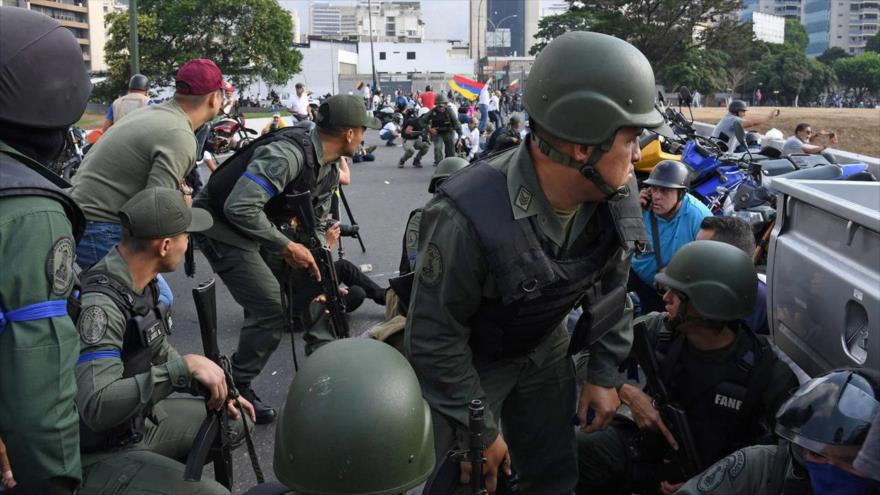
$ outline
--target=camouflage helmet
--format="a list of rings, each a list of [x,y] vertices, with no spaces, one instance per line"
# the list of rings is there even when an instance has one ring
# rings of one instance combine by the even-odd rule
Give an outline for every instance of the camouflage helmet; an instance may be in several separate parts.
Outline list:
[[[536,135],[532,135],[542,152],[553,160],[578,169],[598,187],[610,201],[626,196],[626,190],[612,188],[595,169],[595,165],[604,153],[608,151],[618,130],[625,127],[656,129],[664,125],[664,118],[655,107],[655,81],[653,69],[645,56],[631,44],[611,36],[593,32],[574,31],[566,33],[550,42],[538,56],[524,86],[523,103],[530,117],[542,129],[552,136],[568,142],[587,145],[598,145],[587,161],[580,163]]]
[[[433,194],[441,182],[454,173],[464,168],[470,164],[466,159],[459,157],[448,157],[439,162],[429,183],[429,192]]]
[[[685,318],[686,305],[691,305],[703,318],[718,322],[736,321],[747,317],[754,311],[758,282],[757,273],[750,257],[739,248],[722,242],[705,240],[688,243],[676,252],[664,271],[655,275],[655,281],[682,294],[685,298],[679,317]]]
[[[435,458],[430,408],[423,398],[417,377],[405,358],[391,346],[377,340],[352,338],[335,341],[325,345],[313,353],[294,377],[275,432],[274,469],[277,478],[289,488],[302,494],[402,494],[425,481],[433,470]]]
[[[442,92],[438,92],[440,93],[436,93],[435,102],[435,104],[445,104],[449,103],[448,97],[447,97],[446,93]]]

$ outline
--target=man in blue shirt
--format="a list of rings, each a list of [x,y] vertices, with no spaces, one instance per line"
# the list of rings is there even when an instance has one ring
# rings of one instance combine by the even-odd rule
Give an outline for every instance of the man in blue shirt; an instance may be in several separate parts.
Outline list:
[[[644,253],[635,255],[632,260],[632,270],[635,275],[630,277],[629,288],[639,296],[642,314],[654,311],[663,311],[664,304],[654,287],[654,276],[665,267],[675,253],[684,245],[696,239],[703,218],[713,215],[710,210],[693,196],[687,193],[690,171],[683,163],[671,160],[664,160],[657,164],[643,184],[649,186],[640,191],[640,201],[644,209],[643,218],[651,249]]]

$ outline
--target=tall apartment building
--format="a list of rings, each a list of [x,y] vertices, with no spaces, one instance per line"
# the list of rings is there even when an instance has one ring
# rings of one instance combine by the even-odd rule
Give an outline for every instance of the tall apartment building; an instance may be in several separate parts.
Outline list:
[[[84,61],[88,70],[95,71],[107,70],[104,58],[104,45],[106,38],[106,33],[104,23],[104,14],[115,2],[110,1],[108,6],[106,0],[1,0],[0,5],[5,6],[28,8],[34,11],[39,12],[55,19],[74,34],[82,50]]]
[[[355,36],[357,32],[357,5],[351,1],[343,2],[315,1],[310,4],[310,35],[331,39],[338,39]]]
[[[831,47],[839,47],[852,54],[862,53],[867,39],[877,33],[880,26],[880,0],[745,0],[742,12],[743,20],[748,19],[751,12],[761,12],[799,20],[805,27],[809,37],[809,42],[806,52],[808,56],[818,56]]]
[[[302,43],[301,28],[301,19],[297,11],[293,10],[288,12],[290,14],[292,25],[292,35],[294,43]]]
[[[421,42],[424,36],[424,23],[422,19],[421,4],[419,0],[408,0],[382,1],[376,0],[372,2],[361,1],[357,10],[357,19],[358,37],[360,41],[369,41],[372,35],[374,41],[381,42]],[[372,16],[372,33],[370,29],[370,16]]]

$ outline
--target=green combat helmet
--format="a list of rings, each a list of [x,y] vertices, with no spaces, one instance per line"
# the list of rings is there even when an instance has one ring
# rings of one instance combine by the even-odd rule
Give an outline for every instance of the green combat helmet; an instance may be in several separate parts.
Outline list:
[[[429,183],[429,192],[433,194],[442,182],[444,180],[454,173],[464,168],[470,164],[466,159],[459,157],[448,157],[439,162]]]
[[[430,409],[423,398],[417,377],[406,359],[390,345],[371,339],[344,339],[326,344],[309,357],[292,382],[276,431],[274,469],[277,478],[298,494],[369,494],[373,495],[402,494],[424,482],[433,471],[435,459]]]
[[[654,73],[646,57],[632,45],[618,38],[593,32],[574,31],[566,33],[550,42],[537,57],[524,88],[523,102],[529,116],[547,133],[564,141],[586,145],[596,145],[596,149],[584,163],[576,161],[533,133],[533,137],[543,153],[555,161],[578,169],[610,200],[620,199],[627,194],[626,188],[614,189],[596,171],[595,166],[603,154],[610,149],[617,131],[624,127],[655,129],[663,127],[664,118],[655,107],[655,82]]]
[[[756,271],[750,257],[741,250],[731,245],[715,241],[704,240],[688,243],[675,253],[664,271],[655,275],[655,281],[676,291],[684,296],[675,321],[669,322],[673,327],[686,321],[687,306],[691,304],[700,316],[713,322],[731,322],[745,318],[753,312],[755,306],[758,280]]]
[[[436,94],[435,100],[435,104],[448,104],[449,102],[448,98],[446,94],[442,92]]]

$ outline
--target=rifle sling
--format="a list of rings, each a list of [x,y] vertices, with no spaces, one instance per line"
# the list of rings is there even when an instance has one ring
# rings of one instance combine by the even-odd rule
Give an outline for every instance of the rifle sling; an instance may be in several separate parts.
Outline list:
[[[259,460],[257,456],[253,440],[247,422],[244,417],[245,411],[237,397],[235,401],[237,407],[242,417],[243,428],[250,461],[258,484],[263,484],[265,481],[264,475],[259,464]],[[293,338],[293,334],[291,334],[291,338]]]

